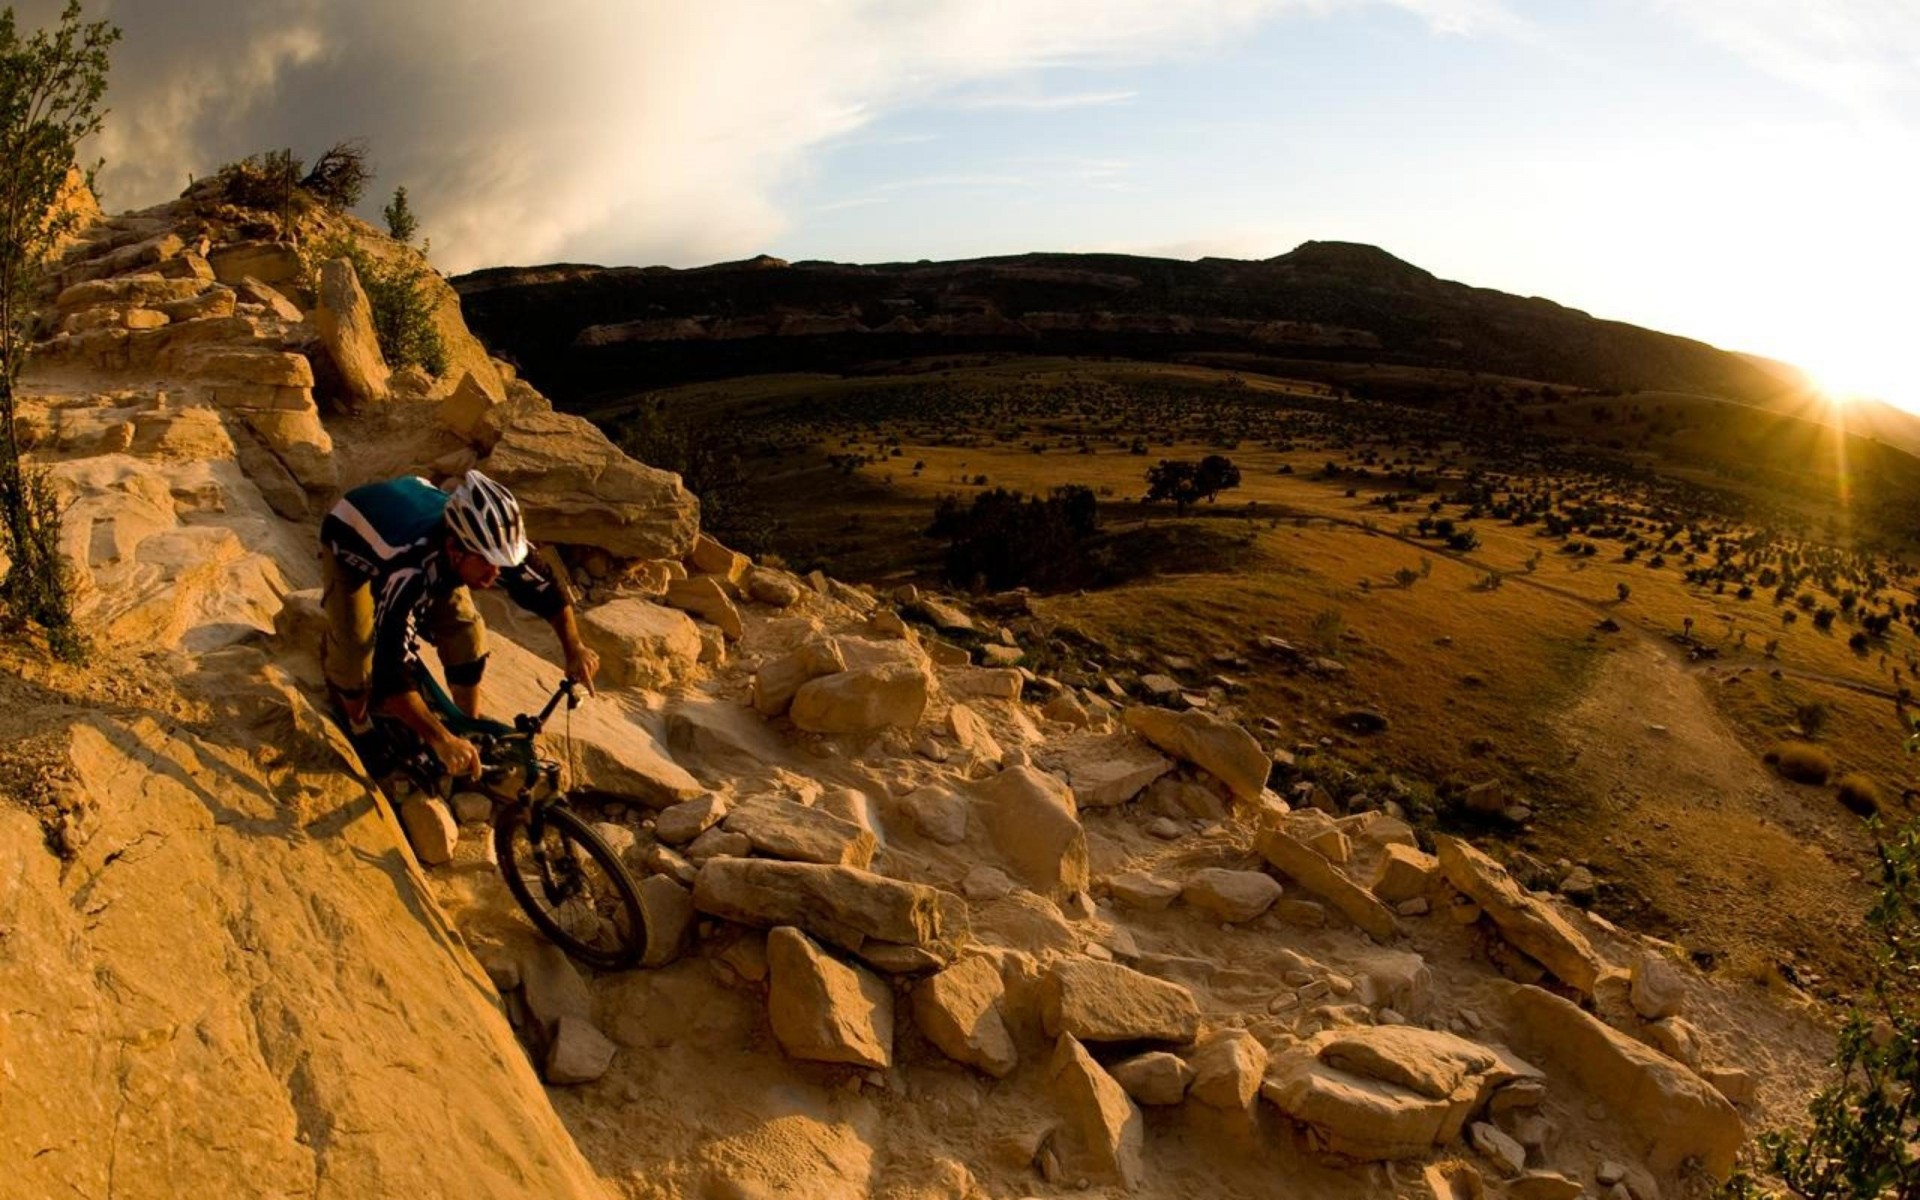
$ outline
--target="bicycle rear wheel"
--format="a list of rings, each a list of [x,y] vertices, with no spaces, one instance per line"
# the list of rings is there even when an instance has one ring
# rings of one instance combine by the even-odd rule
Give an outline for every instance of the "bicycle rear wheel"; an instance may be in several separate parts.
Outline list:
[[[570,955],[593,968],[611,970],[632,966],[646,949],[646,930],[636,885],[611,848],[576,814],[555,805],[538,812],[525,805],[506,808],[498,816],[494,831],[496,852],[509,889],[537,928]],[[537,837],[533,827],[536,818],[540,826]]]

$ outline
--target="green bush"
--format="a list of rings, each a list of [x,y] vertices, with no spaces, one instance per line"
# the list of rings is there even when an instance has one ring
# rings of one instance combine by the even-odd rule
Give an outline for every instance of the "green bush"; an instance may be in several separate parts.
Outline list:
[[[320,244],[307,256],[309,274],[317,277],[319,264],[341,257],[350,261],[370,302],[377,339],[388,366],[394,369],[417,365],[438,377],[447,371],[448,361],[445,346],[433,322],[433,309],[425,268],[402,256],[386,260],[373,256],[354,238],[339,235]]]

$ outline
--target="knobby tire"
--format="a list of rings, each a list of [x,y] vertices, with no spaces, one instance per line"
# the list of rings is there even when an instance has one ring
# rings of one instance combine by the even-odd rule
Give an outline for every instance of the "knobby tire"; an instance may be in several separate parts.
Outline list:
[[[495,848],[507,887],[538,929],[571,956],[595,969],[616,970],[635,965],[645,952],[647,933],[636,885],[612,849],[579,816],[559,806],[549,807],[544,814],[544,838],[551,852],[558,851],[571,863],[589,859],[614,895],[596,898],[595,913],[612,926],[616,945],[584,941],[555,919],[546,891],[552,881],[541,878],[528,832],[532,813],[527,806],[514,806],[501,812],[494,828]],[[624,932],[618,923],[624,917]]]

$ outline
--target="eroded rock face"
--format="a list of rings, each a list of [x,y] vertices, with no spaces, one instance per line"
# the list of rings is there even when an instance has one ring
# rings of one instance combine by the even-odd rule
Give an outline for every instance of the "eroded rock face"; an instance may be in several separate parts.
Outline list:
[[[1239,923],[1253,920],[1266,912],[1282,895],[1281,885],[1264,872],[1206,868],[1190,876],[1182,892],[1182,899],[1186,904],[1223,922]]]
[[[1590,995],[1605,965],[1585,937],[1548,905],[1530,896],[1498,863],[1462,840],[1442,835],[1435,838],[1440,867],[1451,884],[1472,899],[1510,942],[1568,984]]]
[[[768,934],[766,948],[769,978],[768,1005],[776,1038],[785,1052],[797,1058],[883,1069],[892,1065],[893,1021],[892,989],[869,971],[834,960],[796,928],[781,925]]]
[[[911,729],[919,723],[932,690],[932,677],[923,653],[905,641],[883,642],[844,637],[835,643],[848,669],[811,679],[797,688],[788,714],[798,728],[817,733],[864,733],[890,727]]]
[[[491,452],[478,465],[482,471],[514,492],[525,513],[528,536],[535,540],[601,547],[618,557],[678,560],[690,550],[697,532],[698,504],[676,475],[639,464],[621,453],[586,419],[554,412],[523,412],[507,423]]]
[[[877,844],[873,833],[853,823],[816,808],[778,799],[754,799],[731,810],[723,820],[726,830],[746,835],[756,853],[793,861],[864,867],[870,864]]]

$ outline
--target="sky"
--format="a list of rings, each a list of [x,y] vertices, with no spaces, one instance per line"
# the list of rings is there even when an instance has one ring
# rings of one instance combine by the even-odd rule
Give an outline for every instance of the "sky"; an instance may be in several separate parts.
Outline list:
[[[1372,243],[1439,275],[1794,362],[1837,393],[1874,395],[1920,412],[1920,372],[1911,363],[1920,308],[1920,0],[546,0],[87,0],[87,12],[119,24],[106,127],[94,148],[109,209],[156,204],[229,159],[283,145],[309,158],[341,138],[367,138],[378,175],[365,216],[403,184],[443,271],[552,262],[688,266],[767,253],[791,260],[898,261],[1049,250],[1269,258],[1312,238]],[[59,0],[15,0],[24,25],[48,23]]]

